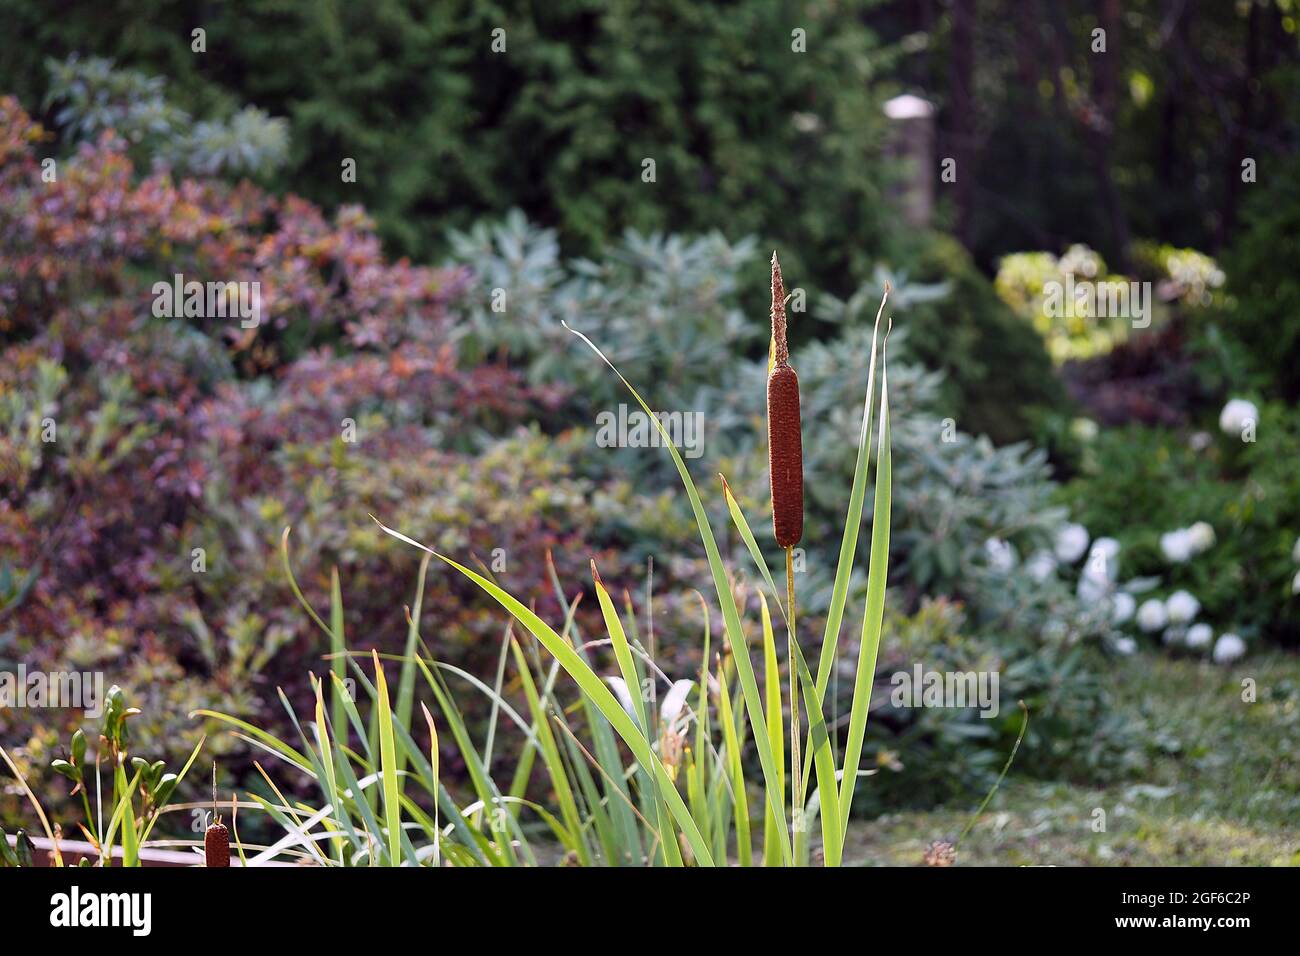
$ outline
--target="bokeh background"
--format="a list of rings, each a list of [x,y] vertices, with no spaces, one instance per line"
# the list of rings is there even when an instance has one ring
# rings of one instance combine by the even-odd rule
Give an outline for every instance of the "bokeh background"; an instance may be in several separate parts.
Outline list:
[[[1300,179],[1298,5],[1291,0],[1002,0],[469,3],[60,3],[2,0],[0,81],[0,669],[97,670],[129,693],[136,746],[175,762],[204,732],[233,782],[258,790],[247,745],[189,715],[204,706],[283,726],[276,688],[301,705],[328,643],[293,600],[279,550],[286,525],[293,568],[308,599],[325,608],[336,569],[353,645],[400,651],[418,560],[378,531],[368,513],[450,554],[475,557],[552,621],[588,582],[590,557],[644,620],[652,593],[657,652],[674,678],[699,668],[703,555],[664,451],[598,445],[597,416],[628,401],[618,382],[559,322],[591,335],[657,408],[701,414],[705,429],[696,481],[724,472],[757,529],[767,529],[764,418],[769,254],[777,248],[791,289],[792,360],[803,383],[808,502],[800,592],[810,647],[828,596],[853,466],[875,305],[889,281],[895,478],[889,602],[867,756],[878,771],[859,791],[858,860],[917,863],[927,841],[953,836],[998,774],[1028,705],[1031,724],[1012,773],[964,848],[974,862],[1298,863],[1300,683]],[[424,598],[424,634],[441,657],[480,674],[494,671],[506,621],[463,583],[433,569]],[[999,672],[1001,715],[890,706],[887,676],[920,662],[930,669]],[[50,808],[67,801],[67,783],[45,769],[81,718],[75,711],[0,710],[0,737]],[[151,287],[173,277],[261,283],[262,323],[155,316]],[[1053,315],[1048,292],[1064,281],[1145,283],[1153,299],[1147,328],[1122,317]],[[841,650],[852,662],[864,583],[856,580]],[[11,827],[27,809],[5,776],[0,821]],[[721,494],[709,494],[717,528],[727,526]]]

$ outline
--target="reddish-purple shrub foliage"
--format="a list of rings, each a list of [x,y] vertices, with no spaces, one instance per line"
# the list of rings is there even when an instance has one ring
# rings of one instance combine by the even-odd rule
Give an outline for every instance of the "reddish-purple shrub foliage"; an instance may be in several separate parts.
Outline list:
[[[250,185],[173,179],[161,172],[138,178],[120,140],[109,134],[56,166],[43,165],[38,150],[47,137],[11,97],[0,102],[0,590],[0,662],[21,659],[31,667],[98,670],[125,687],[175,752],[200,732],[188,710],[203,705],[274,719],[274,686],[301,695],[308,667],[321,671],[325,640],[296,605],[280,565],[280,533],[292,524],[295,571],[311,601],[325,608],[332,566],[341,572],[353,645],[399,647],[419,557],[379,533],[367,511],[455,554],[479,556],[509,587],[558,618],[545,560],[551,551],[563,580],[580,581],[592,550],[571,529],[592,527],[589,484],[574,479],[547,437],[527,423],[548,420],[564,394],[531,387],[506,366],[460,367],[447,306],[467,289],[465,272],[386,262],[370,222],[359,208],[342,208],[332,219],[300,198],[272,196]],[[496,654],[503,616],[450,576],[434,571],[425,601],[425,639],[448,658]],[[238,318],[156,316],[153,287],[179,273],[188,280],[260,283],[262,323],[242,329]],[[67,725],[48,726],[20,713],[0,717],[30,771],[40,772],[56,739],[78,716],[67,711]]]

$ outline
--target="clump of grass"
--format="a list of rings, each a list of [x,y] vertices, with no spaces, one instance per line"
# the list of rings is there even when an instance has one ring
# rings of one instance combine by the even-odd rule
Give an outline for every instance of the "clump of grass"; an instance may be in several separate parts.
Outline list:
[[[73,783],[72,796],[80,796],[85,818],[76,826],[82,838],[92,847],[96,857],[81,857],[79,866],[112,866],[116,860],[126,867],[142,866],[140,851],[148,842],[154,827],[164,814],[189,809],[189,804],[172,804],[172,797],[198,756],[206,738],[199,739],[179,773],[168,772],[163,760],[150,761],[131,755],[129,720],[142,711],[127,704],[126,693],[116,684],[107,691],[98,739],[99,747],[90,751],[86,732],[78,727],[60,756],[51,761],[50,768]],[[49,846],[49,864],[60,867],[66,865],[59,846],[63,831],[58,822],[52,825],[43,807],[11,756],[0,746],[0,759],[10,770],[36,813]],[[108,771],[109,787],[104,787],[104,771]]]
[[[605,362],[659,429],[694,514],[723,625],[719,650],[705,605],[701,638],[703,666],[695,681],[670,680],[640,640],[630,605],[620,610],[592,564],[592,578],[605,633],[589,640],[574,622],[579,595],[567,594],[551,567],[552,583],[567,613],[559,631],[492,579],[382,524],[384,532],[424,552],[403,655],[358,655],[347,650],[339,585],[334,577],[328,625],[304,597],[292,574],[286,529],[283,557],[291,588],[332,649],[328,712],[322,683],[317,681],[314,721],[302,721],[281,694],[300,739],[292,744],[229,715],[201,710],[307,776],[320,793],[319,801],[289,800],[273,785],[278,802],[249,796],[287,832],[284,838],[248,861],[250,865],[279,856],[331,865],[516,866],[556,859],[583,865],[716,865],[761,859],[767,865],[805,865],[812,859],[807,827],[819,820],[825,865],[840,865],[849,816],[859,771],[883,614],[892,475],[887,387],[882,347],[873,527],[855,685],[842,760],[832,751],[824,711],[861,525],[876,406],[876,341],[886,300],[878,312],[854,476],[830,605],[815,677],[795,637],[791,550],[802,537],[802,461],[797,378],[788,362],[783,281],[774,255],[772,275],[773,363],[767,391],[772,445],[774,530],[788,562],[785,605],[739,503],[722,480],[729,515],[760,572],[759,607],[766,688],[760,691],[734,580],[725,565],[698,489],[671,437],[644,399],[590,339],[571,329]],[[436,558],[499,603],[512,617],[493,684],[433,657],[420,635],[421,602],[430,558]],[[490,745],[475,746],[448,683],[464,682],[493,702],[489,741],[505,720],[523,733],[525,748],[508,776],[493,775]],[[419,678],[437,710],[420,704],[432,740],[451,741],[465,767],[470,794],[458,800],[443,786],[436,742],[426,758],[414,738],[413,702]],[[784,754],[785,718],[769,597],[788,624],[791,763]],[[618,677],[599,674],[591,653],[596,648],[612,649]],[[526,706],[518,710],[504,692],[508,658]],[[396,701],[390,699],[384,668],[391,661],[401,666]],[[528,799],[529,784],[539,777],[552,798],[546,805]],[[760,773],[747,771],[744,750],[756,750]],[[665,686],[662,707],[644,689]],[[346,672],[356,678],[356,696],[344,686]],[[370,701],[365,719],[356,700]]]

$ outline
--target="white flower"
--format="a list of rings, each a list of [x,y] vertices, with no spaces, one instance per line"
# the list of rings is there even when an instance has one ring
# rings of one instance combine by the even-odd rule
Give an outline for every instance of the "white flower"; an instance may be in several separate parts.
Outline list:
[[[1024,567],[1027,574],[1036,582],[1041,583],[1053,575],[1057,566],[1056,557],[1049,551],[1038,551],[1027,560]]]
[[[1219,420],[1220,428],[1224,433],[1240,438],[1248,423],[1255,424],[1258,420],[1258,409],[1252,402],[1242,399],[1232,399],[1226,403],[1221,412]]]
[[[1125,623],[1132,618],[1136,608],[1136,601],[1133,596],[1125,592],[1119,592],[1114,595],[1112,609],[1112,622],[1117,625]]]
[[[1186,632],[1186,645],[1193,649],[1201,649],[1209,646],[1213,637],[1212,628],[1204,622],[1192,625]]]
[[[1099,580],[1105,580],[1108,584],[1115,581],[1118,575],[1118,556],[1120,548],[1118,541],[1112,538],[1104,537],[1095,540],[1089,550],[1085,568],[1084,574],[1095,577]]]
[[[624,678],[614,676],[610,676],[605,678],[624,710],[631,716],[635,718],[637,716],[635,707]]]
[[[1166,602],[1166,608],[1168,619],[1172,624],[1187,624],[1193,620],[1200,609],[1200,603],[1194,596],[1185,590],[1179,590],[1170,595]]]
[[[687,696],[694,686],[694,680],[679,680],[674,682],[664,697],[660,707],[660,718],[662,722],[672,726],[683,711]]]
[[[1125,636],[1116,639],[1113,645],[1115,652],[1123,656],[1131,656],[1137,651],[1137,643],[1133,638]]]
[[[1214,545],[1216,538],[1214,528],[1205,521],[1197,521],[1186,530],[1194,553],[1198,554],[1207,550]]]
[[[1074,419],[1071,423],[1071,432],[1073,436],[1083,443],[1088,443],[1096,439],[1099,432],[1098,424],[1090,419],[1080,417]]]
[[[1162,641],[1166,646],[1175,647],[1180,646],[1184,643],[1186,635],[1186,629],[1180,626],[1171,626],[1166,629],[1162,636]]]
[[[1188,560],[1194,552],[1194,547],[1191,533],[1189,529],[1181,529],[1163,534],[1160,539],[1160,547],[1165,559],[1172,563],[1182,563]]]
[[[1087,530],[1082,524],[1070,523],[1063,526],[1057,533],[1054,548],[1056,556],[1062,562],[1072,564],[1078,561],[1086,552],[1090,540],[1090,536]]]
[[[1113,586],[1110,576],[1106,572],[1104,568],[1090,560],[1085,565],[1078,581],[1077,592],[1079,599],[1085,603],[1095,603],[1105,598],[1110,592]]]
[[[1016,565],[1016,552],[1011,544],[999,538],[994,537],[986,540],[984,547],[991,569],[1003,573],[1010,571]]]
[[[1246,648],[1244,641],[1238,636],[1231,633],[1225,633],[1220,636],[1214,645],[1213,656],[1215,663],[1223,664],[1230,663],[1240,658],[1244,655]]]
[[[1292,556],[1294,562],[1300,565],[1300,537],[1297,537],[1295,544],[1293,545]]]
[[[1297,571],[1292,583],[1292,594],[1300,594],[1300,571]]]
[[[1077,589],[1077,596],[1080,602],[1087,604],[1093,604],[1105,598],[1107,591],[1108,582],[1099,582],[1086,576],[1079,578]]]
[[[1157,599],[1148,599],[1137,609],[1136,616],[1137,623],[1142,632],[1151,633],[1162,630],[1167,625],[1167,615],[1164,603]]]
[[[1102,554],[1108,562],[1116,558],[1120,551],[1120,544],[1116,539],[1109,537],[1100,537],[1094,541],[1090,550],[1090,554]]]

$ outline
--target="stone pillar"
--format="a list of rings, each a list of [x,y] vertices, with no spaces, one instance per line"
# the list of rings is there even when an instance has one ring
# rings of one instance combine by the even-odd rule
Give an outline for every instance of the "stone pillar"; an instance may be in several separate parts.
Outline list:
[[[923,229],[930,227],[935,201],[935,179],[938,174],[935,155],[934,103],[909,93],[892,98],[884,104],[883,110],[892,127],[885,147],[885,156],[900,162],[903,168],[902,191],[895,200],[908,227]]]

